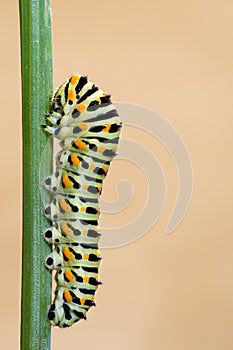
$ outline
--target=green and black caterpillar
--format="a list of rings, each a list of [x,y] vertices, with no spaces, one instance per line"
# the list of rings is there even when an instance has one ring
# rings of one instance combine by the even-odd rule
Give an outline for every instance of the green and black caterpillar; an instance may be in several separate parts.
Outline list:
[[[94,295],[99,283],[98,272],[101,259],[98,248],[98,242],[101,234],[98,225],[99,213],[99,200],[102,189],[103,181],[108,171],[110,162],[116,154],[122,124],[116,109],[111,101],[110,96],[105,94],[84,76],[75,75],[61,85],[55,93],[51,105],[51,112],[46,115],[46,121],[45,130],[60,140],[61,151],[56,155],[56,169],[54,173],[45,179],[45,186],[52,194],[52,202],[45,208],[45,215],[52,221],[52,225],[44,234],[45,240],[55,248],[46,260],[46,266],[51,270],[57,270],[55,278],[57,285],[54,300],[48,311],[48,317],[52,325],[63,327],[68,327],[81,319],[86,319],[86,313],[90,307],[95,305],[94,300]]]

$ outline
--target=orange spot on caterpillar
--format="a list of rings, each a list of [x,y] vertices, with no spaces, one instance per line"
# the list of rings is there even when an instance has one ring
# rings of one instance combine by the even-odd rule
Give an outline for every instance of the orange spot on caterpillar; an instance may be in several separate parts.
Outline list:
[[[86,283],[90,282],[89,281],[89,277],[88,276],[84,276],[83,281]]]
[[[72,230],[64,223],[61,225],[61,229],[67,236],[72,234]]]
[[[99,147],[98,148],[98,152],[103,153],[105,151],[105,147],[101,146]]]
[[[85,190],[88,188],[88,185],[85,184],[81,187]]]
[[[71,251],[67,248],[64,248],[63,253],[68,260],[73,260],[74,258],[74,256],[72,252],[69,252]]]
[[[76,109],[80,112],[82,112],[86,110],[86,106],[83,104],[81,104],[77,106]]]
[[[67,270],[65,273],[66,280],[67,279],[70,281],[74,281],[75,277],[74,279],[74,276],[70,270]]]
[[[73,101],[74,100],[76,95],[74,90],[69,90],[68,93],[68,99]]]
[[[71,154],[71,159],[72,163],[74,166],[78,166],[80,162],[78,156],[77,156],[73,154]]]
[[[83,212],[87,211],[86,210],[86,207],[82,207],[79,209]]]
[[[83,235],[87,235],[88,231],[89,230],[84,229],[86,230],[83,230]]]
[[[90,164],[89,169],[91,170],[93,170],[97,167],[93,164]]]
[[[87,148],[85,143],[84,142],[80,140],[76,140],[75,143],[76,146],[81,149],[86,149]]]
[[[84,261],[85,260],[88,260],[89,256],[88,252],[87,254],[86,252],[83,256]]]
[[[110,128],[110,124],[105,124],[105,129],[104,127],[103,132],[108,132]]]
[[[88,128],[88,124],[84,123],[82,123],[78,125],[80,129],[81,128],[83,130],[87,130]]]
[[[69,175],[63,175],[62,177],[62,181],[66,188],[70,188],[74,185],[73,184],[70,180],[68,176]]]
[[[76,85],[78,82],[80,77],[78,76],[72,76],[70,82],[72,85]]]
[[[102,169],[103,169],[106,174],[108,170],[108,167],[107,166],[103,166]]]
[[[64,293],[64,297],[67,302],[71,302],[72,301],[72,297],[69,291],[67,289]]]
[[[59,202],[60,205],[62,209],[66,212],[70,211],[70,207],[66,202],[64,199],[60,199]]]
[[[80,301],[81,304],[84,305],[86,300],[85,298],[81,298]]]

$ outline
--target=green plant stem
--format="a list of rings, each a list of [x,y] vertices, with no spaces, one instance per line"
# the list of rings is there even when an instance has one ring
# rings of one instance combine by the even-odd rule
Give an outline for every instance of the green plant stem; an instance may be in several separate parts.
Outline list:
[[[50,0],[19,0],[20,14],[21,46],[22,101],[23,147],[23,238],[22,271],[21,318],[21,350],[44,350],[50,349],[50,325],[47,319],[47,308],[51,301],[51,273],[47,271],[44,264],[45,258],[51,250],[42,237],[42,233],[49,224],[44,215],[44,205],[41,200],[40,189],[40,161],[43,150],[49,138],[40,125],[44,123],[44,117],[49,108],[49,102],[51,98],[53,86],[52,75],[52,50]],[[49,144],[46,164],[42,164],[42,174],[52,173],[52,139]]]

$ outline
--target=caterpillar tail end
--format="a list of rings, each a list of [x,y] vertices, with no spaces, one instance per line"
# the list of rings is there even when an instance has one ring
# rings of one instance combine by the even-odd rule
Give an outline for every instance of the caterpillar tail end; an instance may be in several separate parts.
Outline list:
[[[81,312],[77,312],[76,310],[72,310],[68,304],[66,303],[58,303],[56,300],[54,303],[50,305],[48,312],[48,317],[49,321],[52,326],[57,326],[61,328],[66,328],[71,326],[75,323],[82,319],[86,320],[86,316],[85,314]]]

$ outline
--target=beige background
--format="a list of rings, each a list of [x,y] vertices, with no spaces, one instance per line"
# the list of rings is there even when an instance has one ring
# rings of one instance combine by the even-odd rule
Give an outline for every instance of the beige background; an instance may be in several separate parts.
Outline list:
[[[154,139],[146,139],[147,145],[158,158],[162,165],[168,185],[168,195],[165,209],[159,221],[144,238],[123,248],[104,251],[101,275],[104,284],[99,290],[97,296],[98,307],[90,311],[88,321],[66,330],[54,329],[53,334],[53,349],[59,350],[68,345],[70,349],[177,350],[231,350],[233,346],[233,302],[232,167],[232,149],[233,41],[232,2],[225,0],[165,1],[159,0],[94,1],[56,0],[53,4],[54,62],[55,85],[74,72],[86,73],[97,84],[113,95],[115,101],[123,101],[142,104],[158,111],[170,121],[183,137],[191,155],[195,176],[195,184],[191,206],[183,222],[171,236],[166,236],[164,230],[176,197],[177,189],[177,176],[172,160],[164,147]],[[21,234],[20,216],[21,200],[21,152],[19,24],[17,1],[1,1],[1,8],[1,134],[1,182],[1,295],[0,324],[1,348],[19,349]],[[136,206],[145,188],[138,188],[132,206]],[[115,162],[112,173],[121,175],[119,163]],[[124,136],[137,138],[133,131],[125,129]],[[125,166],[125,171],[131,174],[133,182],[136,176]],[[123,211],[119,216],[119,220],[125,220]],[[108,186],[115,186],[109,179]]]

